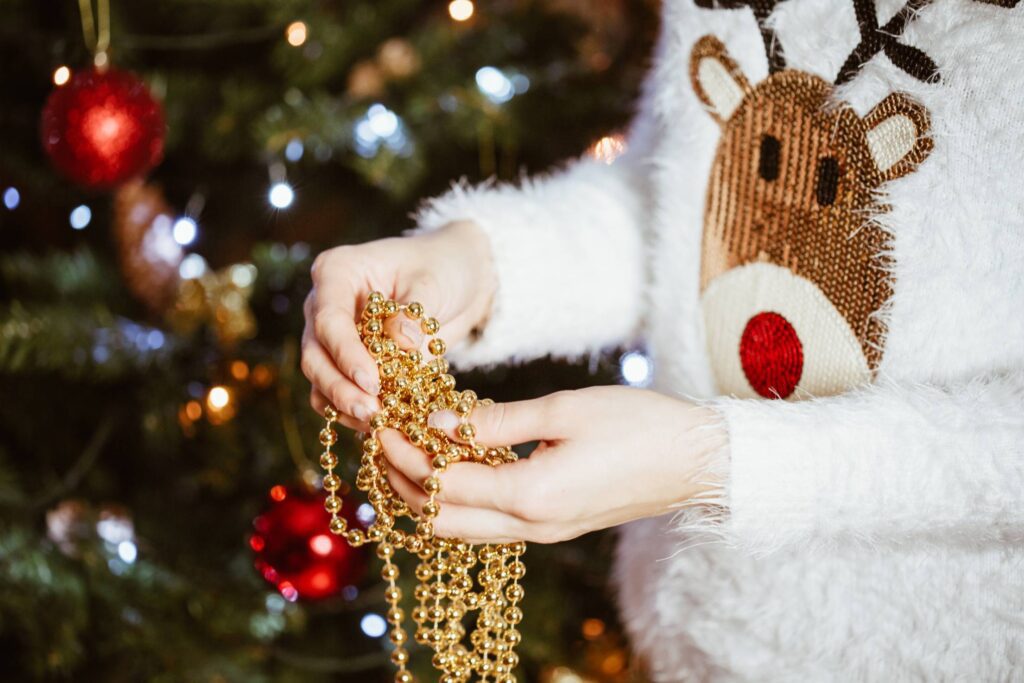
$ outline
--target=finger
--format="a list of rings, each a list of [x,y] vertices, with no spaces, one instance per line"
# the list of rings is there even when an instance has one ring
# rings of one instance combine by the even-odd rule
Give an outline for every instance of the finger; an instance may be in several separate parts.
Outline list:
[[[528,476],[525,471],[529,461],[525,460],[505,464],[495,467],[483,463],[461,462],[450,464],[446,470],[437,476],[442,485],[436,499],[441,502],[492,510],[516,516],[521,505],[522,489],[516,487],[528,484]]]
[[[409,479],[416,482],[422,482],[433,473],[429,457],[426,453],[410,443],[402,432],[389,428],[379,431],[378,437],[382,445],[386,459]]]
[[[311,387],[310,398],[310,403],[313,408],[318,414],[323,415],[328,405],[330,404],[326,397],[315,387]]]
[[[387,470],[387,477],[392,487],[413,511],[417,514],[421,514],[423,505],[429,498],[422,488],[407,477],[398,469],[390,466]]]
[[[374,397],[368,395],[339,372],[331,359],[323,348],[307,329],[303,336],[303,341],[301,367],[303,372],[317,390],[339,411],[355,418],[362,423],[367,423],[371,415],[381,409],[379,401]]]
[[[487,405],[478,405],[474,407],[466,420],[472,425],[474,438],[479,443],[490,445],[518,444],[530,441],[556,439],[565,436],[555,416],[556,393],[542,398]],[[464,443],[470,440],[459,433],[461,419],[454,411],[446,409],[432,412],[428,418],[428,425],[442,430],[452,439]]]
[[[511,543],[523,540],[532,540],[536,535],[530,524],[513,516],[492,510],[468,507],[450,503],[440,506],[440,513],[432,521],[435,535],[444,538],[458,538],[474,544],[487,543]]]
[[[396,341],[399,347],[405,350],[419,350],[426,353],[425,343],[426,336],[421,327],[421,322],[410,318],[402,312],[387,319],[384,323],[384,333]]]
[[[378,396],[380,387],[376,362],[363,344],[357,330],[355,313],[350,307],[339,305],[324,306],[314,302],[307,318],[312,324],[312,328],[316,339],[342,374],[370,396]]]

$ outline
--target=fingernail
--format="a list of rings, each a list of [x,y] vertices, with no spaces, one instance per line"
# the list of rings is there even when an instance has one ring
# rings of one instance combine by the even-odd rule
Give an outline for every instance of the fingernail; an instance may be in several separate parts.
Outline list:
[[[427,422],[429,426],[444,430],[450,430],[455,428],[458,423],[458,418],[455,412],[448,410],[433,411],[428,417]]]
[[[418,347],[423,339],[423,333],[419,325],[410,321],[406,320],[401,322],[400,327],[402,334],[409,338]]]
[[[352,407],[352,415],[357,419],[363,422],[367,422],[371,416],[371,411],[367,409],[367,408],[360,404],[357,404]]]
[[[375,396],[378,395],[380,388],[378,379],[370,375],[369,373],[362,369],[359,369],[355,371],[353,379],[363,390],[370,394]]]

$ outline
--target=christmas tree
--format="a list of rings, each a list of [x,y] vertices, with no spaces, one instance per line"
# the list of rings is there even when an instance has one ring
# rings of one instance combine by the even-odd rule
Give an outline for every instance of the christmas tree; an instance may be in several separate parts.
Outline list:
[[[205,681],[392,681],[378,558],[326,534],[316,436],[323,420],[308,406],[309,385],[298,370],[298,343],[312,257],[323,248],[400,234],[417,204],[459,178],[512,180],[584,153],[612,156],[631,114],[655,30],[654,3],[588,0],[413,1],[409,0],[167,0],[157,3],[10,0],[0,42],[4,103],[0,111],[0,393],[0,631],[2,680]],[[519,681],[636,681],[607,586],[612,536],[596,534],[554,546],[529,546]],[[590,384],[645,381],[645,358],[622,348],[577,364],[551,360],[458,375],[459,385],[502,402]],[[358,442],[343,429],[338,473],[350,481],[357,467]],[[435,680],[425,648],[412,648],[416,680]],[[353,495],[344,513],[356,524],[367,524],[367,508]]]

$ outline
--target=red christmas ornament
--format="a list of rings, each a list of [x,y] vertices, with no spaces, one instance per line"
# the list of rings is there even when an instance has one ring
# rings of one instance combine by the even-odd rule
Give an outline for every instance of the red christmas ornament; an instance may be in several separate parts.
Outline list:
[[[265,579],[276,587],[287,600],[320,600],[340,593],[343,588],[356,582],[362,577],[366,564],[365,552],[360,548],[352,548],[342,539],[330,533],[328,527],[330,516],[324,508],[325,493],[320,492],[312,493],[303,489],[278,485],[270,490],[270,506],[252,522],[256,532],[249,538],[249,543],[256,556],[255,566]],[[354,512],[346,503],[341,512],[352,526],[358,525]]]
[[[132,73],[109,68],[103,71],[89,69],[75,74],[70,81],[52,92],[42,112],[41,127],[42,143],[56,168],[77,183],[92,188],[110,188],[145,173],[162,159],[166,126],[161,105],[152,96],[145,84]]]

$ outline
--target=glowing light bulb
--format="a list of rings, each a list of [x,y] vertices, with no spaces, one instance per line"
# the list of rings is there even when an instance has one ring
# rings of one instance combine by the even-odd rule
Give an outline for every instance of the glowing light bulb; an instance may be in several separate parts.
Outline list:
[[[452,19],[460,22],[468,20],[474,13],[475,8],[472,0],[452,0],[448,6],[449,13]]]
[[[211,388],[207,397],[207,405],[212,410],[222,410],[230,403],[230,394],[227,388],[218,385]]]
[[[476,72],[475,79],[478,88],[482,94],[494,103],[505,103],[515,95],[515,87],[509,78],[500,70],[492,66],[486,66],[481,68]]]
[[[611,165],[626,149],[626,144],[623,136],[617,134],[603,137],[593,144],[588,151],[589,155],[595,159]]]
[[[85,205],[79,205],[70,212],[69,219],[70,226],[76,230],[81,230],[88,226],[92,218],[91,209]]]
[[[133,564],[137,558],[138,552],[136,544],[129,540],[125,540],[118,544],[117,549],[117,554],[121,560],[128,564]]]
[[[387,629],[387,624],[383,617],[374,613],[368,613],[361,618],[360,626],[363,632],[369,637],[376,638],[384,635]]]
[[[623,380],[627,383],[633,386],[644,386],[649,383],[651,376],[651,362],[649,358],[641,352],[634,351],[623,354],[620,360],[620,370]]]
[[[182,246],[186,246],[192,243],[196,239],[198,232],[198,227],[196,221],[190,217],[185,216],[177,219],[173,226],[173,238],[176,243]]]
[[[305,43],[308,37],[308,29],[306,24],[301,21],[295,21],[286,27],[286,39],[289,44],[295,47],[299,47]]]
[[[71,75],[71,71],[68,66],[62,65],[53,71],[53,81],[56,86],[61,86],[67,83]]]
[[[278,209],[286,209],[294,202],[294,189],[286,182],[280,181],[273,184],[268,193],[268,198],[271,205]]]
[[[20,192],[13,186],[5,189],[3,196],[3,202],[5,207],[9,210],[14,210],[19,206],[21,198],[20,197]]]
[[[198,254],[188,254],[181,262],[179,266],[179,276],[183,279],[194,279],[202,277],[207,272],[207,265],[205,259]]]

